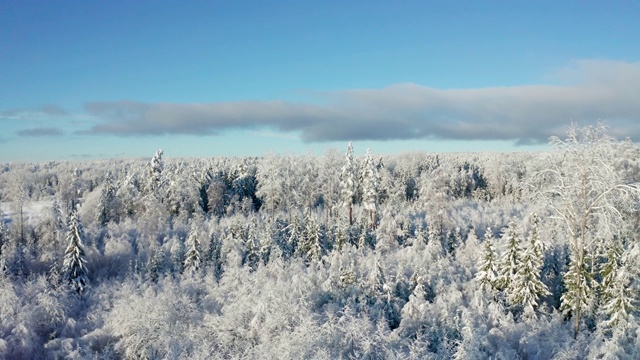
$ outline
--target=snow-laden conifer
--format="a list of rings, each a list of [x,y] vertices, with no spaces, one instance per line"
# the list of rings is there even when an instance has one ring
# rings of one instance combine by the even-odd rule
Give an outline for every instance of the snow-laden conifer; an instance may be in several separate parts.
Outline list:
[[[201,264],[200,247],[200,240],[196,225],[192,225],[187,240],[186,245],[188,248],[183,265],[183,272],[189,274],[193,274],[197,272],[200,268]]]
[[[490,227],[486,229],[484,240],[484,254],[482,259],[478,265],[478,271],[475,276],[475,280],[484,291],[491,291],[496,288],[497,272],[497,260],[493,242],[494,242],[493,232]]]
[[[527,314],[534,314],[533,309],[538,306],[538,300],[541,296],[550,295],[549,291],[546,285],[542,282],[540,277],[542,266],[542,247],[539,240],[538,223],[538,219],[536,214],[534,214],[531,221],[532,223],[529,246],[525,248],[515,277],[512,284],[512,291],[509,295],[508,299],[511,304],[522,306]]]
[[[379,175],[370,149],[367,149],[367,153],[362,166],[363,173],[362,174],[362,203],[363,207],[368,213],[368,221],[370,229],[374,229],[376,224],[376,217],[378,202]]]
[[[603,326],[614,326],[627,320],[630,315],[635,310],[636,300],[633,295],[631,288],[631,277],[625,261],[626,258],[622,252],[622,248],[617,240],[613,240],[606,254],[607,260],[603,265],[600,273],[602,277],[601,290],[602,288],[601,299],[602,306],[600,310],[606,316]]]
[[[357,186],[356,165],[353,156],[353,147],[352,142],[349,142],[345,158],[345,161],[341,172],[340,193],[342,207],[348,209],[349,217],[349,224],[353,226],[353,213],[354,197],[356,196]]]
[[[498,276],[496,280],[496,286],[497,288],[506,292],[506,297],[511,298],[512,294],[517,290],[513,284],[516,275],[521,264],[521,258],[520,237],[516,223],[514,221],[510,221],[507,227],[503,230],[502,241],[506,243],[506,248],[502,256],[498,265]]]
[[[106,177],[103,188],[101,190],[99,202],[98,207],[98,211],[96,215],[96,220],[98,224],[102,226],[106,226],[108,222],[113,220],[118,221],[117,217],[118,207],[116,194],[116,190],[113,186],[110,172]]]
[[[82,295],[85,290],[88,283],[88,272],[86,266],[86,261],[83,240],[84,236],[82,224],[76,211],[72,210],[71,214],[69,215],[67,235],[66,239],[68,243],[65,253],[63,264],[63,271],[64,277],[78,295]]]

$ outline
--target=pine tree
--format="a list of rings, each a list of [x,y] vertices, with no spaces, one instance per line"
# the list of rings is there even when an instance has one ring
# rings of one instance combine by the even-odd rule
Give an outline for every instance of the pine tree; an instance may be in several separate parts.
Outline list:
[[[148,267],[148,276],[151,281],[156,282],[159,278],[162,273],[164,273],[164,267],[163,269],[165,255],[164,251],[160,246],[153,252],[153,256],[149,262]]]
[[[542,248],[538,238],[538,220],[535,213],[532,218],[532,226],[529,245],[524,251],[521,262],[513,282],[513,291],[508,299],[512,305],[519,305],[524,307],[525,313],[534,315],[533,309],[538,305],[538,300],[540,296],[550,295],[550,293],[546,285],[542,282],[540,277],[542,266]]]
[[[615,239],[607,252],[607,261],[602,267],[601,273],[602,279],[602,304],[601,312],[608,318],[603,323],[604,326],[609,327],[615,326],[622,322],[626,321],[631,313],[635,310],[635,300],[632,294],[630,274],[623,259],[622,249]]]
[[[356,168],[353,157],[353,149],[352,142],[349,142],[344,165],[342,169],[340,186],[341,192],[341,205],[349,210],[349,224],[353,226],[353,207],[357,189]]]
[[[196,226],[194,224],[190,230],[187,240],[187,245],[189,249],[186,254],[185,259],[183,263],[183,273],[192,274],[196,273],[200,268],[201,263],[200,250],[200,243],[198,235]]]
[[[157,192],[160,188],[164,181],[163,177],[164,163],[162,158],[163,154],[163,150],[159,148],[150,161],[150,165],[149,190],[153,192]]]
[[[79,295],[83,294],[88,283],[88,272],[86,266],[86,261],[83,243],[83,237],[84,237],[82,224],[75,210],[73,210],[69,216],[67,238],[68,245],[66,249],[63,265],[63,273],[65,278],[71,286],[74,291]]]
[[[118,207],[116,203],[117,198],[115,189],[112,184],[111,174],[107,174],[105,181],[104,187],[102,188],[98,208],[98,212],[96,217],[96,221],[102,226],[106,226],[109,221],[114,221],[118,222],[117,215],[117,209]]]
[[[367,149],[367,154],[364,161],[363,166],[362,182],[363,196],[362,200],[364,209],[369,212],[369,226],[371,230],[375,229],[376,223],[376,217],[378,202],[378,197],[379,175],[371,153],[371,149]]]
[[[315,219],[311,211],[307,209],[305,212],[304,221],[304,230],[297,248],[298,254],[308,261],[316,261],[322,259],[323,248],[322,244],[323,234],[319,223]]]
[[[503,235],[502,239],[507,242],[507,247],[500,261],[498,269],[498,276],[496,283],[498,289],[505,291],[507,299],[509,298],[519,289],[515,289],[513,281],[521,264],[521,259],[520,238],[518,234],[516,223],[512,220],[503,231]]]
[[[491,291],[496,289],[497,271],[497,263],[496,254],[493,247],[494,238],[491,228],[487,228],[484,239],[484,256],[479,265],[478,266],[478,272],[476,273],[475,280],[484,291]]]

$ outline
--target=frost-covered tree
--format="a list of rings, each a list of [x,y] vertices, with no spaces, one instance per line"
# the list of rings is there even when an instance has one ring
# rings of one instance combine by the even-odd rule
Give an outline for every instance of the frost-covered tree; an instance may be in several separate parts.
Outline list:
[[[299,241],[297,249],[297,253],[307,261],[316,261],[321,259],[323,254],[323,233],[320,225],[316,220],[311,211],[307,209],[304,216],[304,228]]]
[[[187,240],[186,244],[188,248],[183,265],[183,272],[189,274],[193,274],[200,270],[201,263],[200,248],[200,242],[197,227],[194,225],[192,225]]]
[[[112,178],[110,173],[108,173],[105,179],[104,185],[101,190],[96,219],[97,223],[102,226],[106,226],[111,221],[119,222],[118,213],[120,208],[116,194],[116,190],[112,183]]]
[[[148,184],[148,191],[158,194],[165,181],[163,174],[164,166],[164,162],[162,157],[164,153],[162,149],[158,149],[155,153],[150,162]]]
[[[526,314],[534,315],[534,308],[538,306],[538,300],[541,296],[550,295],[549,291],[547,287],[540,279],[543,261],[538,229],[538,218],[536,214],[533,214],[531,222],[531,232],[529,245],[524,249],[521,261],[515,277],[513,281],[513,288],[514,292],[510,295],[509,300],[511,304],[522,306]]]
[[[582,318],[589,300],[595,296],[589,266],[588,259],[593,258],[603,239],[612,239],[624,223],[624,215],[637,207],[638,184],[632,183],[615,165],[621,160],[616,158],[622,154],[618,150],[621,144],[607,134],[607,128],[602,124],[580,128],[575,125],[570,127],[565,140],[553,137],[551,143],[555,150],[552,154],[545,169],[535,174],[533,181],[537,196],[541,195],[561,225],[567,237],[571,254],[569,268],[564,277],[566,291],[562,297],[562,308],[572,316],[574,321],[574,336],[578,335]]]
[[[506,243],[506,248],[502,256],[498,266],[498,277],[496,281],[497,288],[504,291],[507,299],[511,299],[518,289],[515,286],[514,280],[521,265],[521,257],[520,236],[518,232],[518,228],[515,221],[510,221],[506,229],[503,229],[502,241]]]
[[[617,240],[613,240],[606,255],[607,260],[603,265],[600,273],[602,277],[602,282],[601,287],[602,291],[601,298],[602,305],[601,312],[607,317],[603,325],[609,327],[617,325],[621,322],[627,321],[630,315],[635,309],[636,298],[633,296],[630,273],[625,262],[626,258],[622,253],[622,248]]]
[[[84,242],[84,236],[83,227],[76,211],[74,209],[69,216],[67,236],[66,239],[68,243],[65,253],[62,271],[66,280],[77,294],[82,295],[84,292],[88,283],[88,272],[86,266],[86,259],[83,242]]]
[[[353,210],[357,188],[356,165],[353,156],[353,147],[352,142],[349,142],[343,167],[341,172],[340,193],[342,207],[347,208],[349,215],[349,224],[353,226]]]
[[[367,153],[362,166],[363,173],[362,174],[362,203],[363,207],[368,213],[368,220],[371,230],[375,229],[376,221],[376,216],[378,204],[378,199],[379,175],[370,149],[367,149]]]
[[[485,231],[484,244],[484,254],[482,259],[478,266],[478,271],[475,276],[475,280],[484,291],[491,291],[496,288],[497,272],[497,260],[493,242],[494,242],[493,232],[490,227]]]

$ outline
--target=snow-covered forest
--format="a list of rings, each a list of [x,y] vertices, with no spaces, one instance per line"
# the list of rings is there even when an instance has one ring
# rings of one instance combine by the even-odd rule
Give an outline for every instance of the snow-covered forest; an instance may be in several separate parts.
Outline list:
[[[270,155],[258,158],[218,158],[186,159],[165,157],[161,149],[150,159],[0,164],[0,359],[82,358],[117,359],[398,359],[640,359],[640,331],[637,306],[640,294],[640,218],[639,210],[640,150],[630,141],[610,138],[603,125],[570,128],[564,139],[552,138],[547,153],[400,154],[354,156],[352,145],[317,156]]]

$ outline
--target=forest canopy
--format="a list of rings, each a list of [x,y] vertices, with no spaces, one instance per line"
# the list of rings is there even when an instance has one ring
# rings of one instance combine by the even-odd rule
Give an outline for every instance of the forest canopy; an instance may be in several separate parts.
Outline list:
[[[12,163],[0,165],[0,358],[203,359],[217,358],[286,359],[316,358],[511,359],[640,358],[640,330],[637,307],[640,293],[639,195],[640,149],[629,140],[614,140],[602,123],[585,127],[571,126],[565,139],[551,138],[549,151],[536,153],[412,153],[377,156],[374,148],[357,157],[350,142],[344,152],[332,150],[321,156],[267,155],[263,157],[166,158],[162,149],[148,159],[116,159],[85,162]]]

